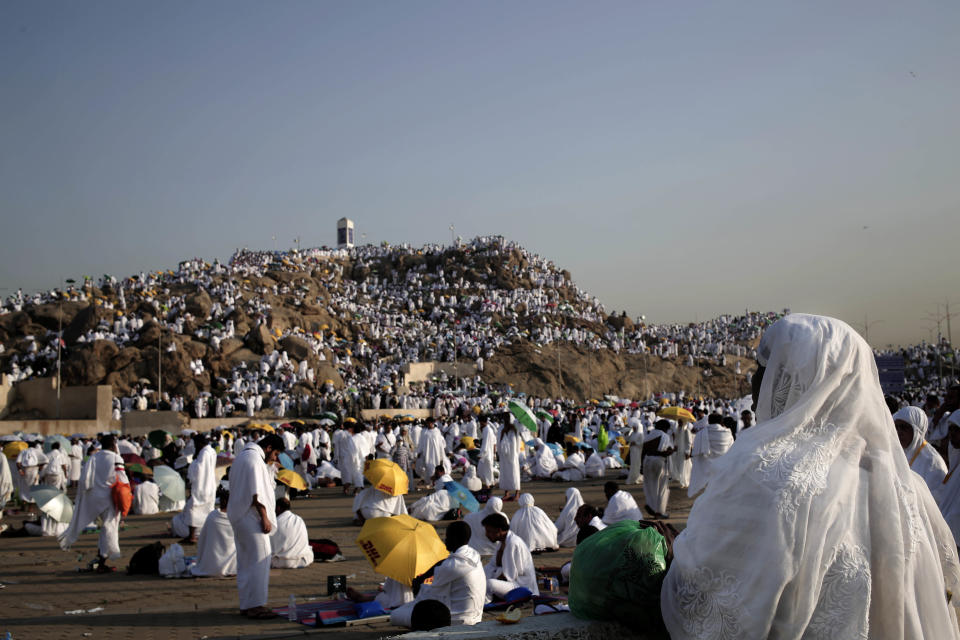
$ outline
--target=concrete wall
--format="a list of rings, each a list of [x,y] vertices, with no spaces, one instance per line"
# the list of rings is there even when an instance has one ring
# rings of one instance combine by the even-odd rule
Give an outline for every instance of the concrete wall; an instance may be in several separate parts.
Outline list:
[[[43,435],[61,434],[69,436],[75,433],[93,436],[101,432],[113,429],[118,427],[109,424],[103,425],[95,420],[16,420],[8,421],[0,421],[0,435],[8,435],[20,430],[26,433],[37,433]]]
[[[7,374],[3,374],[0,378],[0,419],[4,418],[8,412],[8,405],[13,399],[13,384]]]
[[[44,419],[57,419],[57,398],[56,377],[27,379],[15,384],[8,392],[3,393],[4,388],[0,386],[0,395],[5,397],[4,407],[6,411],[2,415],[8,415],[8,412],[38,415]],[[105,424],[111,420],[112,387],[107,384],[97,386],[62,386],[60,397],[60,418],[67,420],[97,420]]]
[[[371,420],[380,417],[392,418],[392,417],[408,415],[412,416],[416,419],[424,419],[429,417],[433,414],[433,410],[429,409],[381,409],[377,410],[361,410],[361,416],[363,420]]]
[[[151,431],[158,429],[163,429],[177,434],[190,421],[186,416],[174,411],[130,411],[123,414],[121,431],[125,434],[137,436],[147,434]]]
[[[403,370],[405,374],[405,382],[408,386],[411,383],[427,381],[434,376],[444,372],[451,377],[470,377],[475,376],[477,372],[477,368],[475,364],[471,362],[459,362],[455,363],[431,361],[427,362],[410,363],[404,366]]]

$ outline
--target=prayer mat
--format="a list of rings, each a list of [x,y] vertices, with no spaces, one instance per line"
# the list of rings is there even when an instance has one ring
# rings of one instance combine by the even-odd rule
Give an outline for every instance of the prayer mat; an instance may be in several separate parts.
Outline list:
[[[343,625],[349,622],[359,620],[354,602],[350,600],[331,600],[313,602],[297,604],[297,621],[302,624],[315,627]],[[272,609],[282,619],[287,620],[288,607],[287,606]],[[375,621],[382,617],[367,618],[363,620]],[[370,592],[363,595],[376,595],[378,592]]]

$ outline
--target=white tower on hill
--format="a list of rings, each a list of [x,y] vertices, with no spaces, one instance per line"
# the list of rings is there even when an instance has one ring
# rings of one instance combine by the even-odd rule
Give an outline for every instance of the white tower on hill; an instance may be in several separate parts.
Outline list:
[[[349,248],[354,246],[354,224],[352,220],[344,217],[337,221],[337,248]]]

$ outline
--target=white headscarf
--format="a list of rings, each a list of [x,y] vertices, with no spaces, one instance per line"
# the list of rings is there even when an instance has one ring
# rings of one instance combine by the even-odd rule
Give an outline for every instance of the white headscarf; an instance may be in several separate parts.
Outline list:
[[[559,547],[557,537],[557,528],[542,509],[535,506],[534,497],[529,493],[520,494],[519,507],[511,519],[510,524],[510,530],[526,542],[531,552],[540,550],[555,549]]]
[[[491,555],[497,551],[497,545],[486,538],[484,529],[481,523],[486,517],[495,513],[501,513],[506,517],[502,510],[502,499],[498,497],[490,497],[483,508],[473,513],[466,514],[463,519],[471,527],[471,538],[468,544],[482,555]]]
[[[565,494],[566,502],[560,514],[554,524],[558,532],[558,543],[562,546],[575,546],[577,536],[579,529],[574,520],[575,515],[584,501],[578,488],[571,487],[567,489]]]
[[[924,442],[928,426],[928,419],[925,413],[921,408],[913,406],[908,406],[900,409],[893,415],[893,420],[896,421],[900,420],[909,424],[913,427],[914,434],[910,445],[905,450],[908,461],[913,458],[921,444]]]
[[[665,624],[673,640],[700,638],[864,638],[881,633],[885,639],[960,638],[953,610],[947,603],[944,591],[960,592],[960,575],[955,544],[931,496],[908,467],[883,398],[871,349],[851,328],[835,319],[795,314],[781,319],[766,332],[758,348],[758,359],[766,368],[759,394],[756,426],[746,431],[721,459],[704,493],[693,505],[686,530],[675,541],[673,562],[663,584],[661,601]]]

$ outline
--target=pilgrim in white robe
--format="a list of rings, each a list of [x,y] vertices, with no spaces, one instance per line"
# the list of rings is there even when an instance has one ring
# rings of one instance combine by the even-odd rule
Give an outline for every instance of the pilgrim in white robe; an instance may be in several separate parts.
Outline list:
[[[496,449],[496,431],[489,422],[482,430],[481,441],[481,452],[477,467],[477,472],[481,482],[486,487],[492,487],[495,481],[494,469],[495,465]]]
[[[374,487],[366,487],[355,496],[352,510],[355,515],[359,512],[364,519],[380,517],[389,517],[395,515],[407,514],[407,509],[402,495],[393,496]]]
[[[557,471],[558,467],[551,448],[547,446],[537,437],[534,445],[533,458],[530,469],[530,473],[534,478],[543,479],[547,479],[551,478],[553,473]]]
[[[0,459],[0,522],[2,522],[4,505],[9,501],[13,494],[14,488],[13,476],[10,469],[10,466],[6,460]],[[6,529],[5,525],[0,524],[0,530]]]
[[[35,501],[31,495],[31,488],[39,484],[39,479],[40,469],[46,462],[47,458],[37,446],[29,446],[18,454],[17,459],[18,471],[22,469],[23,475],[18,474],[16,478],[18,483],[19,493],[21,501],[28,503],[34,503]]]
[[[467,463],[465,470],[460,482],[460,483],[470,491],[480,491],[482,488],[482,484],[477,474],[476,468],[471,464]]]
[[[198,529],[203,526],[209,513],[215,509],[217,479],[216,474],[216,452],[211,445],[207,444],[201,450],[190,464],[187,476],[190,482],[190,495],[182,512],[173,517],[171,524],[171,530],[175,536],[186,537],[190,536],[190,527]]]
[[[662,456],[646,455],[643,463],[644,493],[646,506],[658,514],[666,515],[669,498],[669,478],[666,468],[667,457]],[[645,443],[658,439],[657,448],[658,452],[664,452],[672,448],[672,438],[668,433],[655,429],[645,436]]]
[[[693,442],[692,457],[692,468],[690,484],[688,490],[688,496],[693,497],[705,488],[710,479],[713,467],[717,459],[727,452],[733,444],[732,432],[721,424],[708,424],[697,433]]]
[[[629,472],[626,480],[626,484],[639,484],[642,480],[642,446],[644,439],[644,430],[642,426],[637,426],[629,435],[627,439],[629,446]]]
[[[237,557],[234,532],[228,516],[224,511],[216,509],[208,515],[199,533],[197,547],[197,561],[191,568],[191,573],[195,576],[209,576],[214,577],[235,575],[237,571]]]
[[[503,548],[503,553],[495,552],[484,568],[487,581],[486,597],[488,601],[495,597],[502,598],[510,591],[518,587],[525,587],[531,591],[534,596],[539,595],[533,559],[529,548],[522,538],[508,530],[505,540],[501,544]],[[498,555],[502,557],[498,564]]]
[[[417,448],[415,470],[422,481],[429,481],[433,476],[437,466],[443,465],[445,473],[449,473],[450,465],[445,452],[445,442],[442,434],[435,426],[423,429]]]
[[[430,522],[441,520],[448,512],[458,506],[456,501],[444,487],[445,482],[453,481],[451,477],[445,474],[436,481],[434,492],[417,500],[410,508],[410,515],[415,518]],[[429,432],[425,431],[424,436]]]
[[[314,562],[314,553],[309,541],[308,531],[304,521],[300,516],[288,510],[277,516],[277,533],[271,537],[272,556],[271,563],[271,568],[293,569],[306,567]]]
[[[569,482],[584,480],[585,474],[585,464],[583,454],[578,450],[567,457],[562,467],[553,475],[553,479]]]
[[[558,544],[562,547],[571,547],[576,546],[576,541],[579,528],[574,519],[578,509],[585,503],[579,490],[574,487],[569,487],[565,492],[566,502],[560,514],[554,524],[558,532],[557,538]]]
[[[69,461],[70,467],[69,478],[70,482],[75,484],[79,480],[83,457],[83,450],[79,443],[72,445],[69,454]]]
[[[270,538],[277,530],[275,507],[274,476],[265,463],[265,454],[257,443],[249,443],[235,459],[230,472],[230,496],[227,513],[233,529],[237,554],[237,579],[240,610],[245,610],[266,605],[268,600],[271,551]],[[260,515],[253,505],[254,497],[264,509],[271,526],[270,534],[264,533]]]
[[[365,445],[364,438],[359,434],[352,434],[348,432],[340,441],[341,449],[338,455],[338,468],[341,473],[341,479],[344,486],[359,488],[363,486],[363,468],[364,462],[363,449]]]
[[[536,506],[534,498],[531,493],[523,493],[519,499],[519,507],[510,520],[510,531],[522,538],[532,552],[558,549],[558,531],[555,525],[541,508]]]
[[[675,436],[673,439],[677,450],[669,457],[668,464],[669,476],[679,484],[681,488],[686,489],[690,484],[693,463],[691,456],[693,444],[693,434],[689,423],[681,422],[674,429]]]
[[[65,522],[61,523],[44,513],[40,514],[39,524],[32,522],[25,522],[23,526],[25,531],[32,536],[57,537],[64,533],[69,527],[69,523]]]
[[[907,406],[894,413],[893,420],[907,422],[912,428],[912,440],[910,444],[904,451],[910,468],[923,478],[935,498],[943,485],[943,480],[947,473],[947,465],[939,454],[925,439],[928,421],[926,415],[920,407]]]
[[[77,541],[83,529],[99,518],[101,519],[101,531],[98,544],[99,555],[104,558],[117,558],[121,556],[119,544],[119,524],[121,515],[115,508],[112,496],[112,486],[118,479],[122,482],[128,482],[124,469],[124,462],[117,452],[102,449],[89,458],[83,466],[72,517],[68,529],[59,536],[59,543],[62,549],[67,550]]]
[[[521,485],[520,468],[520,447],[521,441],[515,427],[500,434],[498,445],[499,468],[500,470],[499,487],[506,492],[519,491]]]
[[[449,608],[451,625],[474,625],[481,621],[486,596],[486,578],[479,554],[470,545],[463,545],[454,551],[435,568],[432,582],[423,586],[415,599],[393,610],[390,617],[391,624],[410,628],[413,608],[419,602],[426,600],[437,600]]]
[[[602,520],[604,524],[611,525],[626,520],[639,520],[643,518],[641,511],[632,495],[623,490],[619,490],[610,497],[604,511]]]
[[[40,482],[47,485],[61,490],[65,490],[67,485],[67,475],[69,467],[69,462],[67,457],[60,449],[52,449],[47,455],[47,464],[42,468]]]
[[[471,527],[471,537],[468,544],[483,556],[490,555],[496,552],[497,547],[496,543],[491,542],[485,535],[485,530],[481,523],[486,517],[495,513],[499,513],[505,516],[509,525],[510,519],[502,510],[503,505],[502,498],[491,496],[482,508],[475,512],[464,515],[463,520]]]
[[[130,511],[136,515],[151,515],[159,513],[159,503],[160,495],[159,486],[154,482],[148,480],[133,486],[133,502]]]
[[[590,455],[584,464],[584,473],[587,478],[601,478],[605,476],[605,466],[602,457],[595,451],[590,454]]]

